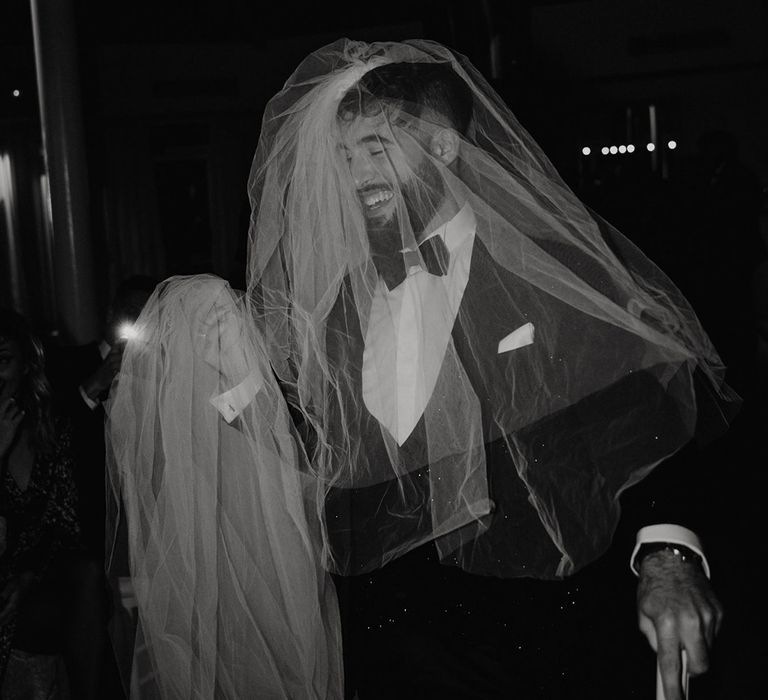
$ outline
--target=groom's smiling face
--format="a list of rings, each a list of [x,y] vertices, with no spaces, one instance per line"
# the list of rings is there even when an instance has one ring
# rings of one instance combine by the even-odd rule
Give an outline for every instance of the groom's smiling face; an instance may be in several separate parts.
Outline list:
[[[384,229],[402,228],[400,214],[405,211],[414,235],[419,236],[439,205],[444,191],[440,173],[427,154],[423,141],[414,130],[397,125],[384,112],[371,116],[358,116],[340,121],[342,143],[340,149],[346,158],[369,233]]]

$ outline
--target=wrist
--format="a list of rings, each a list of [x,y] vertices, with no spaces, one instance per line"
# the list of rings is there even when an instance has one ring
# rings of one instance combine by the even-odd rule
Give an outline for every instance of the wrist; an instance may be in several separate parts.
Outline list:
[[[680,544],[664,542],[653,542],[644,544],[640,546],[635,557],[635,565],[640,572],[642,572],[644,562],[653,558],[666,562],[678,561],[684,564],[689,563],[699,568],[704,572],[703,560],[701,556],[690,548]]]
[[[682,559],[686,551],[699,556],[699,563],[705,574],[709,579],[710,575],[709,565],[705,555],[702,544],[696,533],[682,526],[667,523],[645,526],[639,530],[636,537],[636,543],[630,559],[630,567],[636,575],[640,575],[639,564],[640,559],[639,555],[641,548],[647,556],[655,555],[655,557],[669,559],[676,556]],[[656,553],[651,551],[651,545],[656,547]],[[677,556],[673,550],[677,548],[679,550]],[[689,555],[685,561],[693,561]]]

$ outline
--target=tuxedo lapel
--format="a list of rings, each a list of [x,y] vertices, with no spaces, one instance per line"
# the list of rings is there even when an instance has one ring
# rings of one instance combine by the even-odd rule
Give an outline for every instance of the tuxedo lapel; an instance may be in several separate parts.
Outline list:
[[[520,375],[525,371],[530,357],[539,352],[539,346],[546,342],[543,334],[540,338],[538,330],[546,325],[537,312],[541,306],[529,284],[517,279],[511,282],[511,274],[495,263],[478,236],[475,241],[470,276],[454,326],[452,336],[455,348],[485,412],[491,409],[493,404],[503,404],[508,402],[517,383],[524,380]],[[523,343],[507,352],[499,352],[499,343],[527,326],[528,323],[535,338],[535,342]],[[515,379],[511,381],[499,381],[500,378]],[[514,297],[509,289],[515,289]],[[504,406],[496,406],[502,411]]]

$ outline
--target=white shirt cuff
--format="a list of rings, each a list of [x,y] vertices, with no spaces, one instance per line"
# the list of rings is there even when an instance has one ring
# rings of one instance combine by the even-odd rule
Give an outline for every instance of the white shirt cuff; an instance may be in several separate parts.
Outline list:
[[[99,399],[95,400],[90,398],[85,391],[82,385],[77,387],[81,397],[85,403],[91,410],[95,410],[100,404]]]
[[[227,423],[231,423],[251,403],[253,399],[263,386],[263,379],[260,372],[254,368],[244,380],[233,388],[219,395],[214,396],[209,399],[210,403],[217,409]]]
[[[636,537],[636,543],[630,559],[630,566],[635,575],[639,575],[639,570],[635,561],[640,548],[644,544],[659,542],[681,545],[690,549],[701,557],[703,569],[708,578],[710,577],[710,568],[704,553],[702,544],[698,536],[692,531],[682,526],[671,524],[657,524],[644,527],[639,530]]]

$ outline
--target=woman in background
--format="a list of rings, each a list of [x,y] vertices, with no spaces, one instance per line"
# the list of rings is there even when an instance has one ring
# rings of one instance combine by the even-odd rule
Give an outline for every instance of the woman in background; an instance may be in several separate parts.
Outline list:
[[[42,346],[22,316],[11,310],[0,309],[0,696],[4,698],[59,698],[64,691],[59,670],[59,653],[65,661],[70,695],[79,698],[97,697],[100,669],[98,634],[93,635],[92,617],[99,609],[98,573],[83,556],[75,510],[76,497],[69,446],[69,433],[64,420],[55,417],[50,387],[45,374]]]

